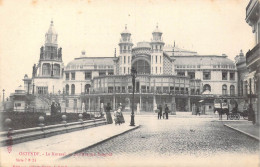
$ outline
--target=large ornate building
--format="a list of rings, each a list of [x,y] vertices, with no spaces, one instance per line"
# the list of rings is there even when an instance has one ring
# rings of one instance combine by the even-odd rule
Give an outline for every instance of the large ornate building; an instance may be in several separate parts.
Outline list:
[[[132,89],[131,72],[132,67],[136,69],[137,73],[135,93],[135,105],[140,106],[141,111],[153,111],[160,104],[168,104],[173,111],[191,111],[201,98],[204,92],[211,96],[235,96],[237,93],[237,71],[234,63],[224,55],[198,55],[197,52],[181,49],[175,46],[165,45],[162,36],[163,32],[159,30],[158,24],[152,34],[152,38],[150,42],[138,42],[136,46],[132,43],[131,34],[126,25],[124,30],[121,34],[121,38],[119,42],[119,51],[118,56],[115,49],[114,56],[98,57],[87,56],[84,50],[80,56],[63,66],[61,48],[58,49],[57,36],[52,21],[50,27],[46,35],[45,46],[40,49],[40,58],[38,64],[34,65],[32,78],[24,77],[25,86],[25,90],[38,96],[45,97],[49,99],[58,101],[62,104],[62,108],[67,111],[81,111],[83,107],[88,111],[99,110],[102,104],[111,103],[114,109],[121,102],[126,109],[130,109]],[[213,111],[212,103],[205,104],[205,111]]]
[[[247,82],[248,86],[249,84],[248,95],[251,94],[249,98],[251,102],[250,102],[253,106],[254,111],[256,115],[256,124],[260,125],[260,18],[259,14],[260,10],[260,4],[259,0],[250,0],[248,5],[246,8],[246,21],[252,28],[252,32],[254,33],[255,37],[255,42],[253,48],[246,53],[246,66],[248,70]]]

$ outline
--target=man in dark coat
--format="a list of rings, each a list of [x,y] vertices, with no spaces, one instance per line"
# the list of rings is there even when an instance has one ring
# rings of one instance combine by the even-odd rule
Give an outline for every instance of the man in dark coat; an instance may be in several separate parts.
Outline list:
[[[169,108],[168,107],[166,103],[165,107],[165,111],[166,119],[168,119]]]
[[[158,108],[159,110],[158,115],[158,119],[161,119],[162,115],[162,106],[160,104]]]

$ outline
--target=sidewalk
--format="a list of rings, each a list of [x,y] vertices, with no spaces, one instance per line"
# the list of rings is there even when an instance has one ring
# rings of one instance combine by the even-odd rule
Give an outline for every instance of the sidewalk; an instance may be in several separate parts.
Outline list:
[[[247,121],[226,121],[224,125],[225,125],[225,126],[237,131],[246,135],[260,141],[260,137],[259,133],[260,127],[252,124],[252,122],[245,120]]]
[[[121,125],[110,124],[92,128],[54,136],[37,140],[27,142],[18,144],[11,146],[12,150],[9,154],[8,151],[8,147],[1,147],[1,153],[0,151],[1,159],[6,160],[3,162],[13,162],[10,166],[16,165],[21,166],[30,164],[34,165],[39,163],[44,165],[50,163],[63,157],[72,155],[81,151],[85,149],[110,139],[119,135],[135,129],[139,127],[138,125],[134,126],[135,127],[129,126],[129,121]],[[2,164],[0,165],[7,166]]]

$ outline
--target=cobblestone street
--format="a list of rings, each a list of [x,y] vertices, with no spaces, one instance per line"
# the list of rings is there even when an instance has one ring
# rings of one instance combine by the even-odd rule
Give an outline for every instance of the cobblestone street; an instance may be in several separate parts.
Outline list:
[[[153,158],[153,160],[162,160],[162,159],[179,161],[180,159],[186,163],[192,163],[191,159],[201,160],[202,159],[209,161],[218,159],[225,164],[241,164],[245,160],[249,158],[255,158],[254,162],[259,160],[258,153],[259,155],[259,143],[258,141],[224,126],[223,123],[216,118],[205,118],[193,116],[191,115],[187,117],[172,116],[167,120],[157,120],[156,116],[150,115],[143,115],[141,116],[136,116],[136,122],[142,126],[138,129],[130,132],[107,141],[89,149],[85,150],[84,154],[70,157],[69,159],[79,160],[99,160],[103,161],[129,157],[133,158],[136,162],[142,160]],[[130,116],[126,114],[126,123],[129,123]],[[230,162],[224,162],[229,158]],[[189,159],[183,159],[183,157],[187,157]]]

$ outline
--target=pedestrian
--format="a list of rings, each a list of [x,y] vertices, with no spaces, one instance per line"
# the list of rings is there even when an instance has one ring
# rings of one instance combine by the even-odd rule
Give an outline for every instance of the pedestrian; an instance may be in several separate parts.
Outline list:
[[[55,113],[56,108],[55,110],[55,104],[56,103],[52,102],[51,109],[51,115],[54,115]]]
[[[112,117],[110,112],[111,108],[110,103],[107,103],[106,109],[105,113],[106,112],[107,123],[110,124],[114,123],[113,122]]]
[[[200,117],[200,109],[198,104],[196,107],[196,116],[199,114]]]
[[[166,119],[168,119],[169,108],[168,107],[166,103],[165,107],[165,111]]]
[[[158,112],[158,119],[161,119],[162,115],[162,106],[160,104],[158,107],[159,111]]]

